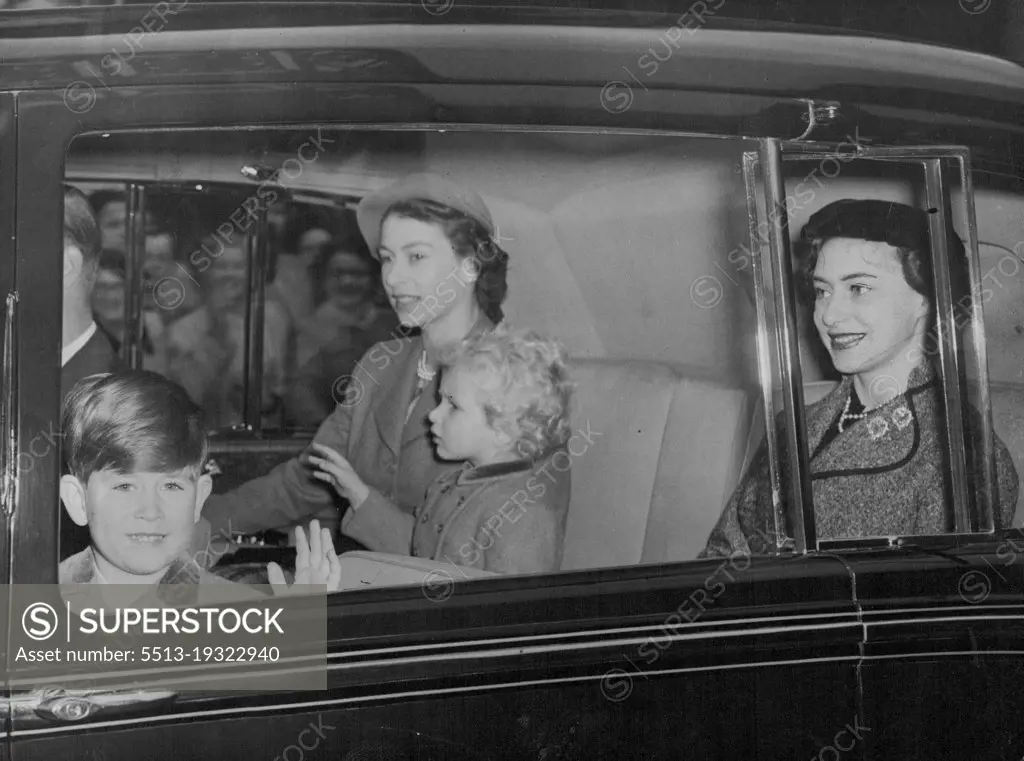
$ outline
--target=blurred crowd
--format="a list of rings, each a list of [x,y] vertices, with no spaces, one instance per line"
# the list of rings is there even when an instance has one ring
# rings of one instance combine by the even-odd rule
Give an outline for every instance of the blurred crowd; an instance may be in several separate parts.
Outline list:
[[[269,236],[263,340],[263,425],[271,427],[316,426],[333,410],[357,361],[375,342],[387,339],[399,325],[380,287],[379,267],[367,250],[350,211],[282,201],[268,208]],[[183,215],[164,215],[158,210],[147,211],[142,263],[143,326],[140,341],[143,367],[164,374],[182,385],[206,411],[211,428],[229,427],[243,421],[245,366],[245,320],[251,283],[244,232],[204,234],[202,221]],[[89,199],[97,216],[101,237],[99,268],[92,294],[94,320],[118,352],[125,339],[126,203],[123,193],[97,191]]]

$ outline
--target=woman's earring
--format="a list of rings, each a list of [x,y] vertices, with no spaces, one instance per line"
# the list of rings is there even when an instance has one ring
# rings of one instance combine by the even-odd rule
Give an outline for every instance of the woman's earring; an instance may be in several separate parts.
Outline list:
[[[462,267],[465,277],[466,282],[475,282],[479,273],[479,266],[475,258],[471,257],[464,260]]]

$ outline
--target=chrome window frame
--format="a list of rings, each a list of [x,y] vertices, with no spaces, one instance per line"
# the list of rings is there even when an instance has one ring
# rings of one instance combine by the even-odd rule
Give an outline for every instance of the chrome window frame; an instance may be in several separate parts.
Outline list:
[[[246,337],[243,364],[246,369],[243,387],[243,416],[240,422],[230,426],[210,430],[214,437],[249,435],[254,439],[269,437],[288,439],[311,436],[315,433],[316,426],[264,428],[262,407],[263,385],[264,326],[266,302],[266,279],[260,275],[269,270],[269,224],[266,209],[260,206],[256,223],[244,233],[248,264],[248,296],[244,332]],[[119,354],[128,367],[139,370],[142,365],[141,343],[144,332],[144,300],[142,270],[145,253],[147,194],[152,187],[196,190],[197,183],[188,181],[166,182],[151,179],[96,177],[86,172],[66,177],[65,182],[75,185],[122,185],[125,190],[125,333]],[[292,189],[282,186],[274,186],[282,195],[295,200],[344,208],[341,198],[319,190]],[[245,181],[205,180],[201,183],[206,190],[222,189],[229,192],[250,193],[262,183]]]
[[[774,300],[777,319],[773,344],[780,359],[789,470],[789,507],[782,503],[778,454],[772,440],[777,433],[772,406],[773,382],[771,367],[770,345],[767,336],[758,336],[759,371],[777,528],[792,517],[793,537],[777,536],[779,548],[791,543],[796,552],[853,547],[957,542],[961,538],[994,531],[993,498],[996,480],[987,355],[981,304],[981,277],[970,149],[964,146],[936,146],[878,147],[857,145],[854,153],[833,143],[789,141],[763,137],[758,153],[748,152],[744,158],[752,243],[755,255],[762,250],[755,236],[758,228],[755,179],[759,166],[762,170],[772,268],[779,291]],[[923,171],[929,215],[937,311],[938,343],[947,441],[963,441],[963,401],[959,380],[963,370],[953,302],[945,234],[950,198],[943,163],[954,162],[959,172],[965,215],[967,256],[972,284],[971,332],[976,358],[978,397],[983,430],[981,455],[984,459],[982,502],[978,506],[980,525],[973,527],[969,507],[965,454],[962,447],[950,446],[955,530],[950,535],[830,540],[819,542],[816,535],[805,421],[788,215],[785,205],[784,160],[844,159],[851,156],[858,159],[919,163]],[[761,267],[755,270],[755,288],[759,304],[766,298]]]
[[[152,186],[194,188],[196,183],[161,182],[151,180],[98,178],[83,174],[65,178],[67,183],[74,184],[124,185],[125,191],[125,332],[119,354],[129,368],[141,370],[143,357],[141,347],[144,330],[144,300],[142,271],[145,254],[147,194]],[[266,236],[266,211],[260,208],[257,235],[245,230],[245,245],[249,264],[248,277],[249,291],[245,323],[246,341],[244,363],[246,374],[244,380],[243,417],[241,422],[230,427],[212,430],[212,434],[233,433],[250,433],[258,437],[262,434],[261,404],[262,380],[263,330],[254,330],[254,326],[262,326],[265,298],[264,280],[256,274],[265,271],[266,255],[266,240],[257,236]],[[205,182],[207,189],[241,190],[248,187],[247,183]],[[291,431],[280,431],[284,434],[295,433]],[[259,363],[254,371],[253,362]]]

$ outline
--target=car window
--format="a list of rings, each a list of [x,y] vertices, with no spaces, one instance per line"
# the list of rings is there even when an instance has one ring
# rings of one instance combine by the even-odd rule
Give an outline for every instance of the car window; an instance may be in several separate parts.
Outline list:
[[[800,533],[788,496],[794,474],[785,439],[787,426],[781,305],[786,297],[768,245],[773,218],[746,168],[764,179],[747,142],[686,138],[474,132],[375,133],[322,129],[247,133],[241,150],[229,132],[78,139],[69,156],[69,177],[95,195],[114,190],[89,184],[90,166],[125,175],[120,194],[140,193],[144,210],[134,214],[146,236],[121,234],[127,209],[99,210],[106,249],[131,248],[140,297],[139,362],[180,382],[208,413],[212,430],[311,431],[332,413],[374,390],[392,360],[374,345],[405,336],[383,288],[381,269],[358,228],[355,209],[361,198],[414,171],[439,167],[480,189],[494,215],[494,241],[510,254],[506,321],[560,341],[570,357],[574,391],[571,440],[562,464],[573,480],[561,542],[559,569],[687,560],[704,553],[778,551]],[[938,281],[926,271],[909,291],[903,261],[873,247],[860,268],[849,269],[859,250],[826,251],[817,270],[794,258],[790,274],[799,377],[808,407],[801,422],[811,488],[804,517],[827,542],[985,530],[1009,522],[1017,504],[1016,468],[1021,459],[1011,427],[992,426],[992,409],[1015,404],[1016,387],[993,394],[987,377],[983,301],[968,298],[973,284],[980,283],[972,194],[965,195],[956,161],[948,160],[936,185],[920,160],[899,157],[855,158],[851,142],[835,155],[785,156],[781,201],[795,253],[810,216],[843,199],[898,203],[921,212],[926,229],[938,203],[964,253],[947,252],[948,325],[937,318]],[[878,370],[855,383],[843,362],[871,343],[868,360],[885,363],[906,344],[907,333],[922,332],[919,356],[900,365],[914,375]],[[513,520],[502,504],[448,564],[472,566]],[[116,279],[103,271],[93,298],[94,309],[116,341],[123,332],[111,318],[121,311]],[[380,487],[408,513],[427,497],[423,484],[403,495],[401,476]],[[272,462],[257,444],[233,485],[267,471]],[[874,515],[858,501],[875,489],[904,495]],[[864,451],[847,462],[840,437],[855,429]],[[839,294],[837,315],[815,317],[817,308]],[[139,151],[156,158],[155,169],[140,170]],[[924,462],[913,484],[904,468]],[[262,312],[262,332],[246,328]],[[412,554],[437,554],[411,543]],[[909,307],[922,301],[924,316]]]
[[[314,428],[334,407],[345,388],[337,380],[349,375],[356,360],[395,326],[379,284],[379,268],[359,237],[352,211],[323,199],[291,199],[283,188],[274,203],[265,204],[266,258],[260,282],[250,283],[250,262],[255,255],[260,212],[244,187],[195,183],[188,187],[160,182],[144,183],[145,235],[126,245],[128,185],[76,180],[75,185],[87,193],[95,210],[102,243],[90,304],[97,323],[123,361],[163,374],[182,384],[206,411],[211,432],[246,427],[246,380],[251,395],[260,399],[258,420],[251,421],[251,428],[277,431]],[[262,373],[259,392],[246,364],[247,351],[256,350],[247,331],[247,314],[259,289],[263,299]],[[132,314],[131,292],[138,293],[139,314]],[[129,336],[125,327],[138,319],[140,326]]]
[[[778,203],[758,208],[762,229],[753,240],[767,250],[770,226],[784,217],[791,237],[792,355],[798,358],[805,407],[802,433],[810,485],[802,512],[794,509],[793,478],[775,488],[786,507],[771,517],[793,538],[803,523],[812,525],[817,541],[884,539],[982,531],[1011,526],[1019,502],[1018,469],[1022,457],[1015,433],[1019,391],[996,359],[997,381],[990,384],[985,332],[994,333],[995,292],[1012,283],[1021,261],[1008,247],[997,264],[984,267],[978,255],[978,240],[991,247],[1000,233],[990,225],[977,228],[971,179],[964,179],[962,169],[971,167],[965,150],[959,163],[940,152],[887,150],[868,158],[869,151],[820,152],[804,145],[780,163],[781,182]],[[748,478],[764,485],[743,495],[740,507],[765,518],[774,511],[762,495],[772,487],[765,463],[771,461],[784,476],[792,472],[792,439],[781,443],[774,461],[764,446],[759,460],[748,461]],[[777,373],[771,404],[781,422],[789,422],[786,380]],[[777,271],[765,284],[774,298],[782,296]],[[772,357],[773,368],[784,366],[781,357]],[[941,257],[936,241],[945,240]]]
[[[738,479],[753,415],[758,372],[753,338],[757,321],[742,245],[747,232],[740,165],[745,141],[552,133],[448,132],[357,132],[324,128],[313,130],[136,135],[78,138],[68,154],[68,179],[89,190],[101,175],[142,189],[146,235],[134,243],[141,300],[140,363],[179,381],[206,410],[214,430],[247,423],[265,437],[316,428],[330,413],[387,383],[390,354],[373,346],[404,336],[382,285],[381,268],[360,233],[354,211],[361,198],[407,175],[426,170],[457,179],[482,195],[494,216],[493,242],[508,254],[507,297],[502,307],[507,323],[557,341],[567,353],[574,390],[567,450],[547,476],[571,472],[572,487],[553,570],[693,559],[698,555]],[[471,564],[530,510],[525,498],[507,494],[449,554],[451,565]],[[274,464],[269,439],[216,479],[262,475]],[[372,482],[411,512],[430,484],[399,480]],[[116,289],[103,282],[92,298],[104,320],[122,313]],[[264,331],[250,336],[244,326],[255,305],[263,310]],[[384,405],[359,425],[380,427],[391,411]],[[250,354],[262,338],[262,374],[256,379]],[[433,548],[411,550],[435,561]],[[441,402],[435,398],[423,402],[424,414]],[[246,407],[259,411],[258,427]],[[532,486],[543,491],[543,473]]]

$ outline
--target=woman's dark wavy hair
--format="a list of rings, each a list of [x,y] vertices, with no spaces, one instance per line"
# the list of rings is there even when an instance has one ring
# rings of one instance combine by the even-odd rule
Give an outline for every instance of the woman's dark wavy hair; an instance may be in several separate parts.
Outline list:
[[[507,295],[507,281],[508,255],[494,240],[484,225],[478,220],[448,206],[427,200],[412,199],[395,202],[387,209],[382,219],[395,215],[437,225],[442,229],[456,254],[462,259],[471,257],[475,260],[477,276],[474,287],[476,300],[484,314],[495,324],[501,323],[504,317],[502,305]]]
[[[909,286],[927,299],[932,311],[930,329],[935,326],[935,299],[928,212],[899,203],[872,200],[846,199],[827,205],[813,215],[803,229],[794,251],[797,263],[797,280],[799,296],[812,308],[815,296],[813,277],[818,257],[825,243],[833,238],[842,237],[887,243],[896,249],[904,278]],[[958,325],[960,316],[972,312],[969,263],[963,243],[949,223],[946,233],[948,262],[951,281],[951,293]]]

